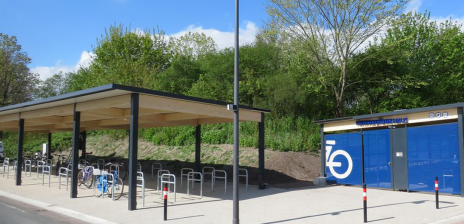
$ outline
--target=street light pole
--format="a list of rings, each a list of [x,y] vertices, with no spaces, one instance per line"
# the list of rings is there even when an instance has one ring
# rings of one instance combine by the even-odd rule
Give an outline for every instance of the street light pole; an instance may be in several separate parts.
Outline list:
[[[239,162],[239,0],[235,0],[235,48],[234,71],[234,104],[236,108],[234,108],[234,139],[233,162],[233,224],[239,224]]]

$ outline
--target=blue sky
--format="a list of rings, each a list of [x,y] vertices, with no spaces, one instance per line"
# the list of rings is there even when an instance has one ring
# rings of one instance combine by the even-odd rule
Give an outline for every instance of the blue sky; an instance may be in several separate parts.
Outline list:
[[[45,78],[59,71],[72,71],[80,65],[86,65],[91,59],[92,46],[96,44],[96,39],[104,33],[104,29],[114,24],[130,25],[132,29],[140,29],[158,27],[170,35],[178,35],[187,31],[204,32],[214,38],[220,47],[233,46],[234,8],[235,0],[66,0],[0,0],[0,32],[9,35],[17,37],[19,43],[32,59],[30,66],[31,70],[40,74],[41,78]],[[432,12],[432,17],[437,20],[443,20],[451,16],[461,22],[464,22],[464,0],[412,0],[406,9],[421,12],[428,10]],[[267,19],[264,4],[267,0],[242,0],[240,10],[240,21],[242,32],[241,38],[243,42],[253,41],[254,35]]]

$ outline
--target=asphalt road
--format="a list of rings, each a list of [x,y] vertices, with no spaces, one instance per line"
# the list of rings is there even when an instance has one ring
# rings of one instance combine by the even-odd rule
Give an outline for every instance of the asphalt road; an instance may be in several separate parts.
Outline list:
[[[27,204],[14,200],[4,197],[0,196],[0,224],[71,224],[69,223],[78,224],[86,224],[88,223],[67,216],[61,215],[57,213],[46,210]]]

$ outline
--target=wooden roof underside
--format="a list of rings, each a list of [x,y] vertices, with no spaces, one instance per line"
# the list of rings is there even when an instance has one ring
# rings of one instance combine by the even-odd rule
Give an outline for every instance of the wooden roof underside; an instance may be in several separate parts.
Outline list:
[[[18,131],[18,127],[19,119],[25,119],[25,132],[44,133],[51,133],[65,131],[72,131],[74,108],[81,113],[81,122],[80,126],[82,131],[96,130],[129,129],[130,121],[130,106],[131,94],[127,93],[121,95],[108,97],[108,95],[101,94],[101,98],[81,102],[73,98],[74,103],[69,101],[58,102],[52,103],[38,107],[25,107],[18,110],[14,110],[10,113],[7,111],[0,113],[0,131]],[[193,126],[205,124],[226,123],[231,123],[233,120],[234,111],[228,111],[225,106],[152,95],[140,94],[139,101],[139,128],[182,126]],[[245,121],[260,122],[262,112],[248,109],[240,108],[240,121]]]

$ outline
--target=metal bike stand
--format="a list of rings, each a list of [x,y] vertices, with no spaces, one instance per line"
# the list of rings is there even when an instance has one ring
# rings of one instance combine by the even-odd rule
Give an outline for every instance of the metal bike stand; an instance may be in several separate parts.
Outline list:
[[[68,176],[69,172],[69,169],[65,167],[60,167],[59,172],[59,189],[61,189],[61,176],[66,177],[66,191],[68,191],[69,175]],[[63,171],[65,172],[62,172]]]
[[[78,163],[78,170],[84,169],[86,167],[87,163],[88,162],[84,159],[80,159]]]
[[[246,190],[248,190],[248,173],[247,169],[243,168],[239,168],[239,172],[239,177],[245,177],[246,179]],[[242,173],[240,173],[241,172],[242,170]]]
[[[104,176],[109,176],[106,178],[107,186],[107,191],[109,190],[108,188],[108,184],[111,184],[112,190],[111,196],[113,201],[114,201],[114,187],[116,181],[118,181],[114,179],[114,175],[105,171],[103,171],[102,174]],[[102,194],[104,198],[103,186],[102,184]],[[110,181],[108,177],[111,177],[111,179]],[[104,177],[103,180],[105,179]]]
[[[7,170],[7,179],[9,176],[9,158],[5,158],[2,166],[3,168],[3,178],[5,175],[5,167]]]
[[[226,171],[222,170],[215,170],[214,172],[213,170],[214,176],[213,183],[213,187],[212,191],[214,191],[214,187],[215,185],[216,179],[223,179],[225,184],[225,195],[227,192],[227,175]],[[225,175],[223,176],[217,176],[216,173],[222,173]]]
[[[184,175],[188,180],[188,173],[193,172],[195,171],[191,168],[182,168],[181,171],[181,177],[180,175],[181,181],[181,189],[183,189],[183,179]],[[183,172],[186,171],[190,171],[186,173]]]
[[[29,170],[29,177],[31,177],[32,173],[31,175],[32,167],[32,161],[30,160],[26,160],[25,162],[24,169],[25,175],[26,177]]]
[[[202,168],[202,174],[204,179],[206,179],[206,175],[208,174],[211,175],[211,191],[213,191],[214,179],[214,174],[215,168],[213,167],[206,166]]]
[[[98,178],[101,174],[101,170],[98,168],[97,169],[93,169],[93,176],[94,178],[93,185],[94,197],[96,193],[97,183]],[[98,163],[97,166],[98,167]]]
[[[17,161],[15,161],[13,168],[14,172],[15,170],[14,176],[14,180],[16,180],[17,166]]]
[[[142,167],[140,162],[137,162],[137,172],[142,172]]]
[[[119,164],[111,164],[109,168],[109,172],[112,173],[114,172],[112,171],[117,171],[119,174]]]
[[[99,159],[98,158],[97,163],[99,170],[101,167],[101,170],[103,170],[105,166],[105,160],[103,159]]]
[[[174,202],[176,202],[176,179],[175,175],[171,174],[163,174],[161,177],[161,183],[162,187],[165,183],[167,183],[169,187],[168,188],[170,191],[170,185],[174,185]],[[163,196],[163,194],[160,194],[160,198],[164,197]],[[173,180],[171,182],[171,176]],[[167,180],[164,179],[167,178]]]
[[[164,170],[160,169],[162,170],[158,170],[157,181],[157,190],[158,192],[161,188],[162,190],[162,185],[160,188],[161,182],[161,178],[162,176],[160,175],[166,174],[170,174],[170,171],[168,170]]]
[[[154,171],[157,170],[161,170],[162,168],[162,164],[157,162],[154,162],[152,165],[152,172],[151,170],[152,174],[152,178],[156,178],[154,176]],[[157,180],[158,182],[158,177]]]
[[[37,161],[36,171],[37,175],[37,178],[39,178],[39,170],[40,168],[43,176],[43,167],[45,166],[45,162],[43,161]]]
[[[200,189],[200,199],[202,198],[203,182],[203,176],[201,172],[189,172],[187,175],[187,195],[189,196],[190,187],[189,185],[191,181],[192,183],[192,189],[194,189],[194,185],[195,181],[200,181],[201,184]],[[196,176],[194,175],[199,175],[200,177],[199,179],[194,177]]]
[[[142,187],[142,194],[143,202],[143,206],[145,206],[145,185],[144,176],[143,172],[137,172],[137,187]],[[139,180],[142,183],[138,183]]]
[[[44,178],[45,174],[48,174],[49,178],[48,179],[48,184],[50,188],[51,178],[51,174],[52,170],[51,166],[45,165],[43,167],[42,175],[43,173],[42,178],[42,186],[44,186]]]

